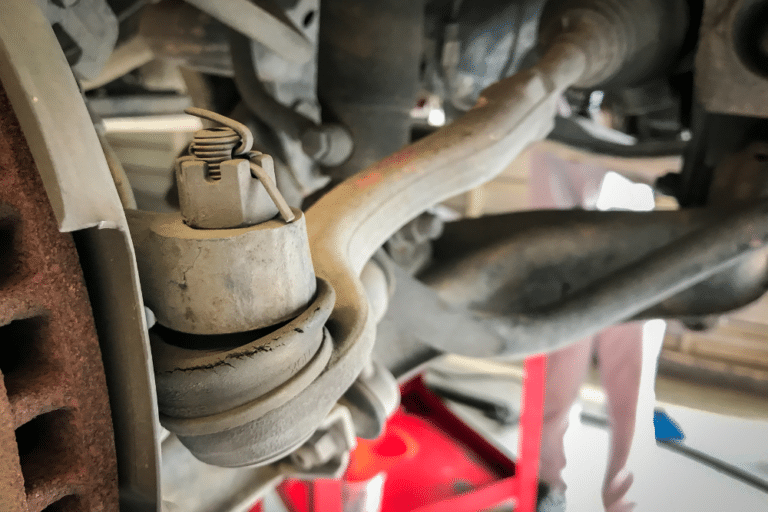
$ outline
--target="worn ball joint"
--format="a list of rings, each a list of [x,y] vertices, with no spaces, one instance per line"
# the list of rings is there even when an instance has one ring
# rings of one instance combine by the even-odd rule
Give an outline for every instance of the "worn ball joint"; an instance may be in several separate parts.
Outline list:
[[[196,132],[189,154],[179,159],[177,167],[181,212],[162,213],[133,210],[127,212],[145,304],[157,318],[150,335],[160,420],[199,459],[210,464],[228,467],[267,464],[285,457],[308,441],[331,409],[321,403],[311,408],[301,401],[301,394],[324,372],[333,351],[333,340],[325,325],[335,305],[335,292],[330,283],[315,276],[303,212],[289,208],[275,186],[273,159],[251,149],[254,140],[248,128],[215,113],[190,108],[187,113],[215,121],[219,126]],[[279,421],[298,406],[307,413],[298,421]],[[324,468],[342,460],[336,456],[321,456]],[[319,449],[328,451],[327,439]]]
[[[181,212],[186,224],[196,229],[222,229],[252,226],[269,220],[279,212],[286,223],[292,222],[296,217],[275,184],[274,163],[270,156],[252,150],[253,136],[246,126],[224,116],[200,108],[187,108],[186,113],[218,123],[222,126],[196,131],[188,155],[178,158],[176,168]]]

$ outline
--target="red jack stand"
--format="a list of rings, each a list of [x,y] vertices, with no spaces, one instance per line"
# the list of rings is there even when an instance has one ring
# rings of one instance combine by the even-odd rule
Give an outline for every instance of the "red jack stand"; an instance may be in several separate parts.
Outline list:
[[[402,388],[402,408],[389,420],[385,434],[376,441],[361,441],[352,455],[352,461],[344,481],[322,480],[310,482],[287,480],[277,489],[291,512],[339,512],[343,511],[342,498],[351,481],[364,482],[383,474],[383,489],[379,486],[381,512],[479,512],[507,503],[515,503],[515,512],[535,512],[537,499],[539,460],[546,372],[546,356],[532,356],[525,361],[519,439],[519,458],[514,462],[453,414],[438,396],[429,390],[419,377],[407,383]],[[396,454],[393,446],[402,446]]]

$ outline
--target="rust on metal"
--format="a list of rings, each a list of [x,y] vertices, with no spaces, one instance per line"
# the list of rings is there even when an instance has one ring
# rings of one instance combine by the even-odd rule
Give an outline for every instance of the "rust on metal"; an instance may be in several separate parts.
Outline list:
[[[6,395],[6,390],[2,379],[0,379],[0,509],[9,512],[23,512],[27,511],[24,488],[24,483],[14,431],[14,416]]]
[[[90,305],[74,243],[70,235],[60,233],[31,154],[4,90],[0,86],[0,266],[0,445],[0,507],[4,511],[41,511],[52,505],[62,511],[118,510],[117,472],[112,426],[104,372]]]

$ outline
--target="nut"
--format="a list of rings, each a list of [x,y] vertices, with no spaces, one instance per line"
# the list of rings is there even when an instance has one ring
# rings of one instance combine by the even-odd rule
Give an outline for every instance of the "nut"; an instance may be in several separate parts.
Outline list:
[[[435,215],[429,213],[425,213],[411,221],[402,228],[402,235],[410,242],[419,244],[439,238],[443,231],[444,227],[443,222]]]
[[[318,127],[313,127],[304,132],[301,138],[302,147],[305,153],[311,158],[315,160],[319,160],[328,153],[330,146],[330,138],[327,133]]]
[[[177,172],[181,212],[186,224],[196,229],[223,229],[250,226],[269,220],[277,214],[278,210],[262,183],[252,175],[248,160],[239,159],[226,161],[220,164],[220,178],[216,180],[209,178],[208,164],[203,160],[189,159],[180,162]],[[270,157],[262,160],[261,166],[274,182],[274,168]]]
[[[307,155],[322,165],[330,167],[337,166],[347,160],[351,154],[353,149],[353,144],[351,136],[347,130],[340,125],[330,124],[317,127],[313,127],[304,132],[301,138],[302,148]]]
[[[291,459],[296,466],[304,470],[308,470],[324,464],[346,449],[343,440],[338,439],[333,430],[329,430],[318,436],[316,435],[292,454]]]

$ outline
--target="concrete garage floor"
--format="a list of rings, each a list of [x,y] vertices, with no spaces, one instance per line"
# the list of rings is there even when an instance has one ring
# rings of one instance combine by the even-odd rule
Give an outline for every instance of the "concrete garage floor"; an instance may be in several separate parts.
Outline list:
[[[768,399],[731,390],[713,388],[662,377],[656,383],[657,403],[681,428],[685,435],[685,445],[740,468],[768,484]],[[691,512],[709,510],[768,511],[768,494],[681,454],[657,445],[653,436],[653,419],[649,416],[644,431],[638,432],[630,461],[634,468],[635,481],[630,495],[637,504],[636,512]],[[609,431],[593,423],[580,420],[582,411],[604,417],[601,391],[594,371],[582,389],[582,400],[571,410],[571,423],[565,439],[568,464],[563,475],[569,486],[566,496],[568,512],[593,512],[602,510],[600,491],[608,453]],[[519,408],[521,373],[519,367],[455,357],[451,356],[438,363],[426,381],[444,385],[450,381],[454,387],[472,393],[509,401],[514,408]],[[514,457],[517,447],[518,432],[516,426],[504,427],[465,405],[450,403],[452,409],[474,427],[496,442]]]
[[[637,440],[643,446],[641,454],[635,453],[635,481],[631,496],[638,505],[636,511],[675,511],[738,510],[749,511],[768,510],[768,494],[720,473],[704,464],[663,448],[647,440]],[[671,417],[680,425],[686,436],[685,444],[705,453],[750,471],[768,481],[768,421],[748,420],[704,412],[694,409],[660,403]],[[608,449],[609,431],[579,421],[580,405],[575,405],[573,413],[573,421],[566,435],[566,451],[569,464],[565,472],[565,481],[570,482],[566,498],[569,512],[601,510],[600,490]]]

